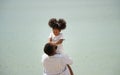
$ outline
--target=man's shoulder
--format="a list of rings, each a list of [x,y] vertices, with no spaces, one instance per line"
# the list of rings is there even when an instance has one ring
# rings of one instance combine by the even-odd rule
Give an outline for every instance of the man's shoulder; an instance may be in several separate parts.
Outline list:
[[[44,54],[42,56],[43,59],[48,58],[48,55]]]
[[[66,54],[58,53],[53,56],[56,57],[63,58],[67,56]]]

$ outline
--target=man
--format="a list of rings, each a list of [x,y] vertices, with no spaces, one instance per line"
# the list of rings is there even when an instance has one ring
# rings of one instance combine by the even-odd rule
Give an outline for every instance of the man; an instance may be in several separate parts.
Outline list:
[[[44,72],[43,75],[73,75],[70,65],[72,64],[72,60],[66,55],[60,54],[61,53],[56,53],[57,46],[54,45],[50,43],[47,43],[44,48],[44,53],[45,53],[42,57],[42,63],[44,68]]]

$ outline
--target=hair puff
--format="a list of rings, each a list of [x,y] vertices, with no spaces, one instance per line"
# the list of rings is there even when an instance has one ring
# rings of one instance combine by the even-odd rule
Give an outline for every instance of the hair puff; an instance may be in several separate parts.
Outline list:
[[[59,19],[58,22],[59,26],[60,24],[60,29],[62,30],[66,28],[66,21],[63,19]]]
[[[57,23],[57,22],[56,18],[51,18],[48,23],[48,24],[52,29]]]
[[[49,26],[54,29],[54,28],[58,28],[56,29],[62,30],[66,28],[66,21],[64,19],[60,19],[58,20],[55,18],[51,18],[48,23]]]

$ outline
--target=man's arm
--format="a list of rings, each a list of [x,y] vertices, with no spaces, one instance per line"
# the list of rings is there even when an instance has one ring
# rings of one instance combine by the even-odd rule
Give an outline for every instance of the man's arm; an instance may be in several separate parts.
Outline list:
[[[70,75],[74,75],[74,74],[70,65],[67,65],[68,69],[69,69]]]

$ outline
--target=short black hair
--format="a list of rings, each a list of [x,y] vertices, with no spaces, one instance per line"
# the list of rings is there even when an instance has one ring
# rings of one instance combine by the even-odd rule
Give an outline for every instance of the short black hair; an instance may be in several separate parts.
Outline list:
[[[46,43],[44,47],[44,54],[45,52],[48,56],[52,56],[54,53],[54,49],[57,49],[57,46],[53,45],[49,43]]]

